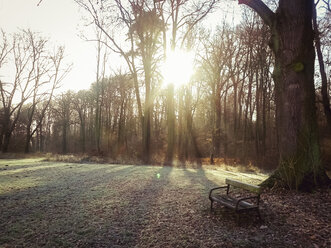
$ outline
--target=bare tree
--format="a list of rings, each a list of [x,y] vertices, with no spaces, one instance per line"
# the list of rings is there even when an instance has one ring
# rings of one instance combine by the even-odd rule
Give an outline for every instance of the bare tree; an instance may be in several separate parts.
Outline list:
[[[313,13],[313,22],[315,46],[319,64],[321,78],[322,88],[321,86],[322,101],[324,112],[326,118],[329,131],[331,132],[331,117],[330,98],[328,92],[328,83],[327,76],[324,63],[322,50],[321,45],[321,41],[319,28],[317,18],[317,11],[316,9],[319,2],[319,0],[314,4]],[[324,0],[324,7],[328,10],[330,11],[330,6],[329,1]]]
[[[108,56],[107,45],[107,41],[103,41],[103,35],[102,31],[98,30],[96,30],[97,44],[97,59],[96,78],[95,90],[96,89],[95,95],[96,103],[95,124],[95,128],[96,148],[98,153],[101,153],[100,145],[101,139],[102,128],[101,124],[102,116],[102,112],[101,110],[103,105],[104,99],[104,85],[103,81],[105,80],[106,67]]]
[[[145,94],[144,116],[143,129],[143,157],[145,162],[148,163],[150,162],[151,147],[151,122],[153,106],[152,88],[153,68],[155,64],[158,61],[157,54],[160,42],[159,38],[163,24],[157,15],[155,11],[144,10],[149,6],[140,5],[138,2],[131,5],[134,14],[135,20],[130,29],[130,32],[132,32],[137,42],[137,46],[138,48],[137,53],[141,56],[143,67],[144,72]]]
[[[313,10],[314,4],[313,0],[305,0],[279,1],[279,5],[277,9],[277,14],[260,0],[239,0],[239,3],[245,4],[257,12],[269,27],[271,31],[271,47],[275,56],[275,67],[274,74],[276,97],[278,134],[280,159],[279,169],[275,173],[265,184],[272,184],[276,181],[291,188],[301,189],[308,188],[325,183],[326,177],[323,167],[320,161],[320,149],[319,147],[315,107],[314,74],[314,53],[313,40],[314,38],[312,24]]]
[[[60,83],[66,75],[70,70],[70,65],[66,69],[62,69],[62,64],[64,56],[64,47],[59,47],[55,54],[50,56],[44,51],[41,55],[39,60],[37,61],[34,74],[35,74],[33,85],[32,101],[29,105],[28,114],[28,121],[26,125],[26,129],[25,152],[28,153],[29,151],[30,143],[31,139],[37,131],[42,124],[44,118],[47,110],[53,97],[55,89],[58,88]],[[39,103],[43,103],[42,109],[36,114],[36,108]],[[32,129],[33,120],[35,122]]]
[[[69,150],[68,142],[68,138],[70,133],[70,125],[72,124],[72,120],[71,115],[73,112],[72,102],[73,96],[73,92],[69,91],[65,92],[67,93],[62,93],[61,95],[56,98],[56,103],[53,107],[53,110],[58,120],[62,130],[61,131],[62,140],[61,145],[61,149],[63,154],[66,154]]]
[[[170,41],[171,50],[174,51],[177,47],[184,48],[185,44],[189,47],[190,39],[188,39],[194,30],[195,27],[215,8],[218,1],[216,0],[209,1],[203,0],[168,0],[170,1],[162,0],[154,1],[154,6],[162,21],[164,23],[162,31],[164,58],[166,60],[168,43]],[[171,83],[168,87],[168,92],[167,96],[168,100],[167,120],[168,134],[166,162],[172,164],[175,146],[175,107],[173,103],[174,91],[174,87]],[[167,37],[168,27],[170,30],[170,38]],[[181,131],[177,132],[181,134]]]
[[[30,30],[23,30],[22,32],[13,34],[11,47],[3,52],[6,56],[11,56],[10,61],[15,69],[15,75],[11,82],[6,83],[1,81],[0,88],[3,115],[2,122],[2,127],[0,137],[0,146],[3,152],[7,152],[11,136],[14,130],[24,104],[33,94],[34,90],[33,82],[38,81],[38,78],[46,71],[43,69],[36,73],[39,61],[44,59],[42,56],[45,44],[45,40],[39,37]],[[4,35],[4,47],[9,45]]]
[[[81,90],[75,96],[74,100],[73,109],[77,111],[80,123],[80,138],[81,150],[84,154],[86,151],[86,126],[88,106],[89,102],[88,95],[89,92]]]
[[[144,117],[145,114],[149,115],[148,105],[149,99],[149,81],[151,76],[148,70],[146,75],[148,80],[145,84],[146,89],[145,96],[145,104],[144,113],[143,113],[141,101],[138,77],[139,75],[137,65],[138,50],[144,51],[137,47],[136,39],[144,38],[140,35],[145,31],[140,28],[145,27],[140,24],[139,23],[143,20],[142,13],[147,13],[148,8],[146,5],[145,1],[125,1],[117,0],[113,2],[107,1],[98,2],[89,0],[75,0],[78,4],[88,12],[94,23],[102,32],[106,37],[109,42],[107,46],[110,50],[122,56],[125,61],[134,80],[134,84],[137,103],[139,116],[141,121],[143,140],[143,147],[145,160],[148,160],[150,139],[148,134],[150,131],[148,125],[148,117]],[[148,63],[152,64],[152,61],[147,61],[147,57],[152,55],[144,53],[140,53],[140,55],[146,55],[144,59],[145,63],[143,70],[149,68]],[[127,35],[129,39],[123,42],[121,36],[116,36],[115,33],[123,33],[123,29],[125,35]],[[120,27],[122,32],[115,32],[113,31]],[[141,47],[145,45],[144,43],[140,43]],[[152,27],[149,24],[147,28]],[[148,101],[146,101],[146,94],[147,96]],[[121,13],[118,17],[117,13]]]
[[[223,24],[223,26],[218,28],[214,36],[210,38],[210,34],[206,34],[202,33],[201,39],[203,54],[199,54],[202,61],[202,68],[204,71],[211,90],[212,106],[215,115],[212,117],[213,125],[212,140],[213,146],[212,153],[218,158],[220,154],[221,136],[222,132],[221,127],[222,103],[222,95],[226,93],[225,87],[227,82],[232,78],[234,72],[231,67],[231,61],[235,54],[237,49],[235,45],[234,37],[227,25]]]

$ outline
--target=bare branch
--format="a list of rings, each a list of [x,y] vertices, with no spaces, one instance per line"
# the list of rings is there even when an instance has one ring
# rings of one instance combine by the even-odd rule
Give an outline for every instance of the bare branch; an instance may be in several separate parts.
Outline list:
[[[268,26],[272,26],[275,17],[275,13],[265,4],[260,0],[238,0],[239,4],[244,4],[248,6],[257,12],[263,20]]]
[[[38,4],[36,5],[39,6],[42,2],[44,0],[39,0]]]
[[[325,5],[325,6],[322,7],[324,8],[330,12],[331,12],[331,9],[330,0],[323,0],[323,1]]]

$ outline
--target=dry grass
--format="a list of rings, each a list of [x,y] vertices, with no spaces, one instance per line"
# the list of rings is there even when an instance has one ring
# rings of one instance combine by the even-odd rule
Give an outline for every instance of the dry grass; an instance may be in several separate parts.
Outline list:
[[[124,157],[119,157],[116,159],[111,158],[106,156],[100,156],[85,154],[56,154],[48,153],[43,156],[44,158],[45,156],[44,161],[54,162],[58,162],[79,163],[95,163],[106,164],[104,163],[113,164],[142,164],[142,162],[136,159]]]
[[[295,194],[288,197],[265,193],[262,198],[261,210],[264,222],[259,222],[252,216],[245,217],[242,225],[238,226],[232,213],[221,211],[210,213],[208,195],[209,189],[224,183],[225,178],[229,177],[256,184],[265,179],[267,175],[261,173],[228,171],[220,167],[203,166],[197,169],[154,166],[140,166],[87,163],[45,162],[40,159],[23,159],[0,160],[0,247],[317,247],[326,247],[331,244],[327,239],[330,235],[330,215],[328,211],[330,207],[329,198],[321,193],[315,195]],[[296,205],[285,206],[293,198],[297,201]],[[312,209],[310,204],[318,204],[318,208]],[[318,202],[322,195],[325,201]],[[303,236],[302,225],[306,225]],[[299,205],[298,202],[304,202],[304,206]],[[295,227],[295,221],[299,221]]]
[[[247,165],[240,164],[238,160],[234,159],[230,159],[224,160],[224,158],[215,158],[215,162],[214,165],[210,165],[210,158],[202,158],[200,162],[192,161],[181,162],[177,160],[174,161],[173,166],[175,168],[207,168],[212,169],[216,168],[228,171],[237,172],[242,173],[240,172],[253,173],[268,174],[267,172],[255,166],[251,162]],[[45,161],[54,162],[84,163],[99,163],[103,164],[107,163],[114,164],[130,164],[141,165],[144,163],[137,159],[124,157],[120,157],[117,159],[113,159],[109,157],[103,156],[91,156],[87,154],[83,154],[79,155],[75,154],[65,154],[67,155],[59,154],[53,154],[49,153],[43,156]],[[153,158],[153,165],[162,165],[163,163],[162,159],[158,158]]]

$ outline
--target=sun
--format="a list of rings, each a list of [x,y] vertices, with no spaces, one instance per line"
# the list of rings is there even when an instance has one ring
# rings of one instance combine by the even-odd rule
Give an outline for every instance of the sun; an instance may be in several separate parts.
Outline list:
[[[178,88],[182,85],[188,83],[193,73],[194,67],[194,57],[191,52],[187,52],[180,50],[173,51],[167,52],[167,56],[166,60],[162,66],[161,71],[163,78],[163,82],[167,85],[172,84]]]

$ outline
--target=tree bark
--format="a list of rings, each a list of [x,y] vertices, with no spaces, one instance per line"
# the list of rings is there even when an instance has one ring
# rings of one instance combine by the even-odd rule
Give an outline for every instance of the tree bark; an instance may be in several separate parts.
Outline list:
[[[146,90],[145,101],[144,111],[143,130],[143,160],[147,165],[150,161],[150,156],[151,150],[150,152],[151,146],[151,112],[152,108],[151,89],[151,66],[150,61],[145,61],[144,69],[145,73],[145,86]]]
[[[174,99],[174,86],[173,84],[169,84],[168,88],[167,101],[167,107],[168,105],[167,114],[167,125],[168,129],[167,140],[167,148],[166,163],[172,166],[174,153],[175,137],[175,118]]]
[[[29,153],[30,151],[30,147],[31,135],[30,137],[31,129],[31,124],[29,123],[26,128],[26,132],[25,147],[25,153]]]
[[[271,29],[271,40],[270,45],[275,57],[275,67],[273,76],[275,83],[275,91],[277,112],[276,115],[276,121],[278,128],[278,134],[280,158],[279,166],[275,173],[263,184],[268,186],[277,182],[289,188],[308,190],[316,186],[326,183],[327,179],[320,160],[320,151],[317,126],[315,104],[314,73],[314,59],[315,55],[313,45],[312,12],[314,4],[312,0],[294,0],[290,1],[280,0],[276,13],[274,13],[260,0],[239,0],[239,3],[243,3],[254,9]]]
[[[6,132],[5,132],[3,145],[2,150],[3,154],[4,153],[8,152],[9,145],[12,132],[8,131]]]
[[[220,79],[218,76],[216,83],[216,90],[214,98],[215,110],[215,117],[213,141],[214,147],[213,151],[215,157],[219,157],[220,155],[221,135],[221,111],[222,113],[221,104],[221,92]]]
[[[65,119],[62,124],[62,153],[65,154],[67,153],[67,122]]]

